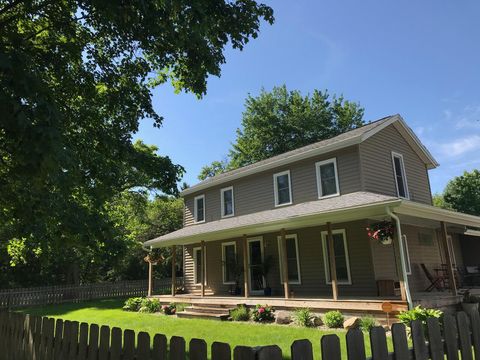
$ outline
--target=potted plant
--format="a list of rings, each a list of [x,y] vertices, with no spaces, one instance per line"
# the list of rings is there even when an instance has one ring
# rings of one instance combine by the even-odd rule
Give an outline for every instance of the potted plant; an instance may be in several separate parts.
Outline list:
[[[472,314],[476,312],[478,313],[479,311],[479,306],[480,298],[477,297],[473,295],[471,295],[470,290],[466,290],[463,295],[463,300],[461,304],[463,311],[467,313],[468,314]]]
[[[268,275],[271,269],[273,262],[273,258],[272,256],[268,256],[262,261],[261,268],[261,272],[264,279],[265,279],[264,296],[271,296],[272,294],[272,290],[269,284],[268,277]]]
[[[366,228],[368,236],[372,240],[380,242],[383,245],[387,245],[392,244],[393,239],[394,227],[392,222],[388,221],[384,221],[372,225]]]

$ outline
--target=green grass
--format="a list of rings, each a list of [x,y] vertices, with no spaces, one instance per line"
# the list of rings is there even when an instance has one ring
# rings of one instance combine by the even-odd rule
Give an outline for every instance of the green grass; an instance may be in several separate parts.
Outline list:
[[[27,308],[20,311],[34,315],[53,317],[68,320],[91,323],[124,329],[131,329],[136,332],[145,331],[152,336],[158,333],[165,334],[168,338],[174,335],[184,337],[187,343],[193,338],[205,339],[209,347],[215,341],[229,343],[232,349],[238,345],[255,346],[277,344],[282,350],[284,356],[290,355],[290,346],[293,341],[299,339],[309,339],[313,345],[315,358],[319,358],[320,350],[320,339],[322,335],[335,333],[339,336],[342,348],[342,356],[346,358],[345,332],[341,330],[332,330],[326,331],[318,329],[281,325],[232,322],[220,322],[212,320],[194,319],[180,319],[173,316],[127,312],[122,310],[123,300],[115,299],[79,303]],[[366,334],[365,339],[368,357],[370,352],[369,338]],[[388,338],[390,350],[392,342]]]

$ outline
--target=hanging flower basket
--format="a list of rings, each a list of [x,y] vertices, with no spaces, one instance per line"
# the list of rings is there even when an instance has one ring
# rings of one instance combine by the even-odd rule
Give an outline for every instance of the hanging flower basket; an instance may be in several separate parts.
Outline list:
[[[392,244],[393,239],[394,227],[392,222],[384,221],[379,223],[373,224],[369,227],[366,228],[368,236],[371,240],[380,242],[383,245],[388,245]]]

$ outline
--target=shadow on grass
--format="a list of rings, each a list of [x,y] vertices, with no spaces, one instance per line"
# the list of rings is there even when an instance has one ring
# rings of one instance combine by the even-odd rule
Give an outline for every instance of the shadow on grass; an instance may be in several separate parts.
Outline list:
[[[85,309],[90,308],[88,309],[108,310],[121,309],[126,299],[127,298],[115,298],[113,299],[107,299],[87,301],[67,303],[31,307],[16,309],[16,311],[27,314],[38,316],[59,316],[67,314],[73,311]]]

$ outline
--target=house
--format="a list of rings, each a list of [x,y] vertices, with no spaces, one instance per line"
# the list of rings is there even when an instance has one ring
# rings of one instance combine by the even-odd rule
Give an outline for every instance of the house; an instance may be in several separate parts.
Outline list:
[[[295,308],[306,306],[317,310],[340,309],[349,312],[365,312],[380,313],[390,306],[395,312],[417,304],[440,307],[459,303],[461,298],[458,294],[461,278],[457,269],[479,265],[480,236],[480,217],[433,207],[428,172],[439,165],[399,114],[387,117],[334,137],[231,171],[207,179],[183,191],[185,203],[183,228],[145,243],[146,247],[183,247],[184,292],[163,297],[165,301],[175,301],[175,295],[197,305],[222,306],[240,304],[267,303],[278,307]],[[383,244],[368,237],[366,228],[384,221],[394,225],[393,241]],[[264,268],[266,261],[271,265],[267,273]]]

